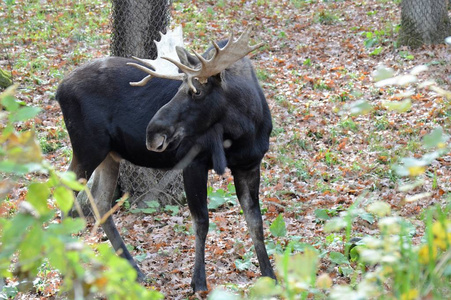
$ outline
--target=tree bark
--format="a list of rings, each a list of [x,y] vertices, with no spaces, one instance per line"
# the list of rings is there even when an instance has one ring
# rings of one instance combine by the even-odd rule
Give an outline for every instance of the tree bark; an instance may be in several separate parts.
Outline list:
[[[170,19],[170,7],[171,1],[167,0],[112,0],[112,33],[111,54],[115,56],[128,57],[134,56],[153,59],[157,56],[154,40],[160,40],[160,32],[165,33]]]
[[[406,45],[415,48],[419,47],[423,45],[444,43],[445,38],[451,35],[451,25],[447,10],[448,4],[448,0],[403,0],[401,4],[401,28],[398,40],[400,45]]]

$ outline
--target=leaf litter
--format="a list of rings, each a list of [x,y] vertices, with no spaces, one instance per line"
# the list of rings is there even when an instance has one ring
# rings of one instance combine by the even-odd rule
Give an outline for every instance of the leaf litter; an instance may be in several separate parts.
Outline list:
[[[253,25],[255,42],[265,41],[265,48],[250,55],[271,109],[274,127],[270,149],[263,162],[260,199],[262,203],[266,240],[277,240],[285,243],[295,236],[325,252],[343,251],[338,245],[326,243],[327,234],[315,214],[317,208],[333,211],[346,210],[363,192],[368,191],[360,206],[382,201],[400,215],[408,218],[416,225],[423,209],[435,203],[444,203],[450,194],[450,154],[433,161],[422,177],[424,183],[414,189],[410,199],[417,194],[424,195],[413,201],[406,201],[406,193],[398,190],[407,180],[397,177],[391,166],[402,157],[419,157],[426,152],[421,146],[421,139],[439,124],[445,132],[450,132],[445,99],[428,89],[416,90],[405,113],[399,113],[385,108],[399,99],[397,94],[407,92],[402,86],[388,87],[375,86],[371,73],[381,64],[392,68],[395,75],[402,75],[418,65],[428,65],[428,70],[417,75],[422,79],[435,79],[445,91],[450,89],[450,51],[447,45],[425,46],[417,50],[394,46],[401,8],[392,1],[371,0],[367,1],[203,1],[190,0],[173,3],[173,21],[184,26],[186,45],[197,52],[205,49],[210,40],[227,37],[228,32],[241,33],[247,25]],[[35,127],[39,136],[50,137],[60,144],[45,155],[49,161],[64,170],[70,159],[70,144],[67,135],[57,132],[64,127],[60,110],[54,99],[57,84],[68,71],[92,58],[108,55],[110,27],[107,21],[90,28],[102,37],[94,42],[68,36],[57,39],[44,39],[34,34],[21,41],[8,44],[7,57],[0,59],[0,66],[5,69],[12,60],[14,81],[20,84],[18,99],[44,109],[34,121],[18,124],[23,129]],[[165,294],[168,299],[197,298],[191,295],[190,280],[194,257],[194,239],[188,208],[183,206],[176,215],[164,211],[151,214],[132,214],[124,209],[114,215],[119,229],[145,273],[149,274],[150,284]],[[237,270],[236,261],[244,258],[253,247],[239,205],[227,204],[210,213],[211,228],[206,245],[207,280],[210,288],[229,283],[248,287],[259,275],[256,257],[252,256],[247,270]],[[364,220],[353,223],[353,236],[373,235],[377,227]],[[42,0],[58,14],[44,14],[55,23],[61,21],[65,10],[73,10],[72,4],[58,2],[55,7]],[[11,34],[24,36],[20,24],[25,24],[38,12],[31,12],[21,15],[20,10],[15,13],[17,24],[11,27]],[[361,100],[369,103],[376,109],[365,115],[347,114],[346,109]],[[286,238],[270,235],[270,226],[281,213],[286,224]],[[213,188],[227,190],[231,175],[218,176],[211,172],[209,182]],[[329,260],[321,259],[319,272],[330,273],[335,283],[346,281],[332,267]],[[94,16],[110,8],[106,2],[98,2],[96,6],[87,6],[86,11]],[[23,198],[23,188],[18,188],[11,196],[19,202]],[[44,68],[28,64],[23,60],[35,61],[42,56]],[[97,240],[87,242],[100,242],[104,240],[102,231],[98,229]],[[423,234],[420,225],[414,238],[418,240]],[[51,74],[41,71],[47,68],[60,70]]]

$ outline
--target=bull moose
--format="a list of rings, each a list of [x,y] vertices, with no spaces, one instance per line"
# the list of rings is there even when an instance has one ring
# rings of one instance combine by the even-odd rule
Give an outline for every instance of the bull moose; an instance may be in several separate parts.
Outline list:
[[[178,46],[176,50],[180,62],[170,57],[165,59],[178,67],[179,71],[173,75],[159,69],[157,60],[148,60],[113,57],[98,59],[77,68],[63,80],[57,91],[56,98],[60,105],[73,149],[73,157],[69,168],[79,178],[89,179],[94,172],[92,193],[101,216],[109,211],[118,176],[119,160],[124,159],[136,165],[160,169],[182,168],[185,191],[195,230],[195,261],[191,284],[194,291],[207,290],[204,256],[205,252],[205,242],[209,226],[207,203],[207,186],[208,170],[213,169],[221,175],[228,166],[233,176],[238,198],[243,210],[254,245],[262,275],[275,278],[264,243],[263,226],[259,203],[260,163],[269,146],[269,138],[272,128],[270,111],[252,65],[246,55],[262,45],[249,46],[251,29],[247,28],[236,41],[232,34],[228,40],[213,44],[203,55],[191,54],[184,48]],[[144,275],[127,249],[111,216],[101,225],[114,249],[130,262],[137,271],[139,279],[143,279]]]

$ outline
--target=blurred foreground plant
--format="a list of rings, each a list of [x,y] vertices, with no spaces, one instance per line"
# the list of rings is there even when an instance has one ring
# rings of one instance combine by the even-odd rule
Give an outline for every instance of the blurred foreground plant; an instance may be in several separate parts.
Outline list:
[[[51,165],[44,161],[33,131],[15,131],[15,125],[19,122],[30,120],[40,112],[37,108],[26,106],[15,99],[14,94],[16,86],[12,86],[0,95],[1,110],[0,117],[0,276],[8,279],[7,286],[0,285],[0,299],[12,298],[19,292],[34,292],[37,288],[32,286],[43,265],[48,265],[59,272],[62,282],[59,291],[52,291],[54,296],[78,299],[84,299],[102,296],[108,299],[160,299],[164,297],[159,292],[147,289],[136,282],[136,272],[127,261],[116,255],[108,244],[96,244],[89,246],[85,244],[75,235],[85,228],[85,220],[65,218],[61,221],[57,218],[59,209],[66,215],[74,203],[73,190],[80,191],[86,187],[76,180],[75,174],[57,172]],[[19,180],[23,182],[26,174],[31,178],[47,178],[44,180],[32,179],[27,188],[25,199],[15,203],[8,197]]]

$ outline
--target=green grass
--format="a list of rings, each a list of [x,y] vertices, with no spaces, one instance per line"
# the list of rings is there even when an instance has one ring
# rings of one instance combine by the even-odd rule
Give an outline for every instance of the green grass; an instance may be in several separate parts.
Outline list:
[[[108,28],[110,12],[110,4],[97,0],[88,0],[81,2],[76,2],[68,5],[66,1],[58,0],[43,4],[39,1],[34,0],[28,1],[7,1],[2,5],[6,12],[5,17],[0,22],[1,43],[6,47],[6,57],[11,63],[15,76],[15,80],[21,80],[24,85],[32,87],[36,84],[51,83],[42,81],[49,75],[55,80],[60,81],[65,73],[63,66],[67,65],[71,68],[75,65],[91,59],[95,51],[86,51],[86,49],[97,49],[103,51],[108,48],[98,48],[109,40],[109,33]],[[72,49],[60,55],[60,47]]]

